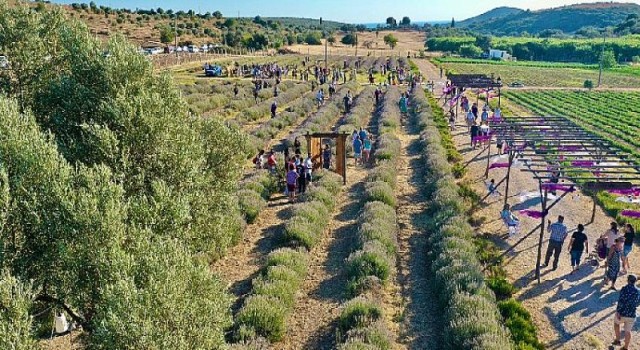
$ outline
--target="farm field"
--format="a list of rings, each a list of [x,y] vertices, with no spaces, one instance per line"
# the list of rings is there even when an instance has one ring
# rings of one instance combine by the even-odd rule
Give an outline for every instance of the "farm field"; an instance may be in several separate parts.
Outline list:
[[[519,62],[512,64],[508,63],[502,64],[484,63],[480,60],[469,61],[465,60],[445,60],[441,63],[434,59],[435,63],[447,71],[458,74],[479,74],[494,75],[502,79],[503,84],[507,85],[517,81],[529,87],[583,88],[585,80],[590,80],[596,84],[598,80],[598,70],[586,65],[556,64],[558,63],[544,64],[537,63],[525,64]],[[604,70],[602,78],[602,86],[610,88],[637,88],[640,84],[640,76],[626,72]]]
[[[451,115],[439,87],[447,85],[435,63],[502,75],[504,83],[516,78],[537,89],[507,89],[502,96],[503,113],[561,114],[640,159],[640,91],[620,93],[640,81],[631,68],[607,72],[607,89],[588,91],[571,87],[598,70],[592,65],[417,58],[428,33],[438,38],[459,28],[410,26],[410,17],[388,18],[390,31],[358,33],[359,50],[336,43],[325,66],[322,46],[299,45],[300,55],[283,49],[288,43],[319,42],[327,28],[339,41],[340,31],[357,28],[330,21],[320,29],[313,19],[226,18],[220,13],[171,12],[161,8],[133,11],[76,3],[63,8],[47,2],[15,3],[0,6],[0,255],[0,349],[25,350],[334,350],[537,350],[604,349],[611,338],[617,291],[606,289],[595,255],[574,272],[563,249],[560,264],[533,279],[535,257],[549,238],[529,213],[551,218],[564,214],[570,235],[578,224],[585,224],[590,246],[612,221],[638,223],[617,214],[633,198],[591,193],[565,186],[566,196],[559,205],[533,212],[548,196],[518,159],[505,165],[492,149],[493,134],[488,132],[480,148],[469,144],[470,131]],[[171,20],[188,40],[220,39],[236,48],[267,48],[257,56],[202,54],[162,62],[142,54],[136,45],[162,34],[164,43],[172,42]],[[525,156],[533,140],[516,127],[511,134],[497,132],[514,155],[523,134]],[[640,249],[631,251],[629,273],[639,273]],[[541,169],[551,152],[570,150],[542,143]],[[388,50],[381,39],[388,34],[398,35],[398,47]],[[467,88],[468,97],[480,103],[480,92]],[[513,214],[520,219],[514,233],[508,226]],[[564,169],[557,183],[573,181]],[[607,176],[607,168],[585,173]],[[582,144],[573,155],[587,157]],[[95,23],[88,27],[68,15]],[[130,38],[110,33],[129,31]],[[537,120],[531,130],[543,130]],[[498,199],[491,191],[505,191]]]

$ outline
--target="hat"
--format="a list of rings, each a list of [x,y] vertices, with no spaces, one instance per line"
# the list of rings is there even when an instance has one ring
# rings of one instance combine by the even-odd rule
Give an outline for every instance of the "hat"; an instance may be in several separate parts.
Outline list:
[[[637,280],[637,277],[634,275],[631,274],[627,276],[628,283],[633,284],[635,284]]]

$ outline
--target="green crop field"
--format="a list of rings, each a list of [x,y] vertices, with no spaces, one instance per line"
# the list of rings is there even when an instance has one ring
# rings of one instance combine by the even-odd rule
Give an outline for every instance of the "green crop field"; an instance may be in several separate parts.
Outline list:
[[[525,64],[521,62],[509,64],[497,64],[493,61],[471,60],[443,60],[439,65],[449,72],[460,74],[493,74],[497,77],[501,77],[504,84],[519,82],[526,86],[539,87],[560,87],[579,88],[583,87],[585,80],[591,80],[597,83],[599,71],[592,65],[547,63],[543,64],[539,62]],[[640,77],[631,73],[631,69],[617,70],[604,70],[601,84],[606,87],[631,88],[640,86]]]

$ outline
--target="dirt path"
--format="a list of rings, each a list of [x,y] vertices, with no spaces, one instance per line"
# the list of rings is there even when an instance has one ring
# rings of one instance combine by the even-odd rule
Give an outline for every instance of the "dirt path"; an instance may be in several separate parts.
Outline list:
[[[254,224],[247,225],[242,241],[230,249],[224,257],[213,264],[212,271],[228,284],[228,291],[234,295],[236,300],[232,310],[234,314],[238,311],[247,295],[251,290],[251,281],[257,275],[264,264],[264,257],[277,246],[277,234],[283,230],[285,222],[289,215],[290,205],[287,198],[281,193],[277,193],[272,196],[267,207],[262,211]]]
[[[419,133],[414,123],[409,123],[406,129],[402,129],[398,135],[401,142],[402,150],[399,167],[398,182],[398,208],[397,212],[399,229],[398,236],[397,284],[400,288],[398,298],[399,306],[402,311],[398,342],[404,345],[408,349],[438,349],[438,322],[440,318],[433,306],[434,296],[431,291],[432,286],[428,272],[427,249],[427,234],[420,228],[426,226],[425,205],[427,200],[420,188],[424,178],[422,171],[424,165],[421,158]]]
[[[323,238],[320,244],[311,253],[312,257],[308,274],[301,292],[304,296],[297,301],[291,317],[287,336],[283,342],[274,345],[272,349],[336,349],[336,340],[335,336],[336,322],[340,313],[340,307],[347,297],[345,292],[347,283],[345,272],[345,261],[354,248],[354,241],[358,228],[358,216],[362,207],[364,184],[368,171],[368,167],[354,166],[353,159],[347,158],[347,189],[336,199],[338,204],[328,227],[328,232]],[[368,130],[375,135],[375,129],[371,126],[375,120],[375,114],[371,115]],[[341,118],[336,126],[342,122]]]
[[[359,166],[354,168],[352,164],[348,168],[348,177],[346,190],[336,200],[338,204],[326,234],[319,245],[311,252],[312,257],[307,278],[300,293],[302,297],[298,300],[289,322],[288,332],[284,342],[274,345],[272,349],[335,349],[335,324],[340,312],[340,306],[346,298],[345,291],[347,282],[344,269],[344,262],[353,248],[353,238],[356,233],[358,224],[357,219],[361,206],[362,194],[364,190],[364,180],[368,170]]]
[[[613,319],[618,293],[603,288],[604,269],[591,266],[584,255],[581,269],[572,275],[566,241],[557,271],[543,269],[540,285],[534,280],[539,234],[539,228],[527,236],[540,221],[521,216],[521,232],[514,238],[505,238],[507,231],[499,217],[504,198],[493,197],[488,199],[475,214],[476,219],[483,219],[484,223],[478,229],[478,233],[487,234],[504,250],[516,246],[505,258],[505,267],[509,277],[519,289],[516,296],[531,313],[538,330],[540,340],[546,344],[548,349],[605,349],[613,338]],[[597,207],[594,223],[590,224],[592,204],[592,199],[578,191],[569,195],[550,211],[549,217],[553,220],[559,215],[565,215],[565,222],[570,230],[574,230],[577,224],[584,223],[591,247],[595,245],[596,238],[607,229],[613,219],[605,214],[601,208]],[[487,162],[486,153],[480,154],[481,150],[471,150],[465,126],[459,125],[453,137],[467,164],[467,180],[471,181],[471,187],[481,194],[486,193],[485,171]],[[538,185],[529,174],[522,172],[516,167],[511,173],[510,195],[508,201],[516,210],[527,209],[540,210],[540,197],[526,198],[525,194],[537,191]],[[636,274],[640,273],[640,250],[637,243],[630,256],[632,268],[630,272]],[[490,170],[489,179],[493,178],[498,182],[507,174],[505,169]],[[545,233],[542,249],[543,261],[549,235]],[[618,289],[625,284],[625,277],[621,276],[618,281]],[[636,323],[633,336],[637,339],[640,324]],[[640,342],[635,341],[630,349],[640,349]],[[503,184],[498,190],[504,194],[505,188]],[[521,243],[516,243],[525,236]]]

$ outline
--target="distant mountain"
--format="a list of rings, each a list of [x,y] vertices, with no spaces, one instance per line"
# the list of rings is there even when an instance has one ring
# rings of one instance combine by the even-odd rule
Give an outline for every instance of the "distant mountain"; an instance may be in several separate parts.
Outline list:
[[[487,12],[482,14],[456,23],[457,26],[464,27],[468,27],[476,25],[485,23],[489,21],[500,19],[508,16],[512,16],[517,15],[525,11],[521,9],[517,8],[509,7],[497,7]]]
[[[498,16],[505,12],[504,8],[498,8],[480,16],[458,23],[458,26],[479,32],[497,35],[515,35],[525,32],[532,34],[537,34],[545,30],[560,30],[565,33],[573,33],[584,27],[590,27],[601,28],[618,25],[626,19],[629,14],[640,14],[640,5],[629,3],[603,2],[599,3],[579,4],[536,11],[514,11],[508,12],[504,15]],[[497,11],[497,15],[491,15],[492,11]]]

